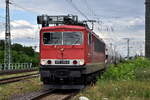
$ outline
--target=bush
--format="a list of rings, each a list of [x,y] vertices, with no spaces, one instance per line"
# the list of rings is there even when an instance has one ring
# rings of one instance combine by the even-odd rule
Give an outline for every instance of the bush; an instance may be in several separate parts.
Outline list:
[[[148,78],[150,74],[150,71],[144,71],[149,68],[150,68],[150,60],[143,58],[137,58],[137,59],[126,61],[117,65],[110,65],[107,71],[102,75],[101,79],[106,80],[127,80],[140,79],[138,78],[143,79],[143,77]],[[144,75],[146,76],[143,76]]]
[[[32,47],[29,47],[23,46],[20,44],[14,43],[16,44],[12,44],[11,47],[11,62],[14,63],[32,63],[33,65],[33,67],[37,67],[39,63],[38,54],[38,53],[33,50]],[[1,43],[0,48],[0,63],[4,63],[4,41],[0,41],[0,45]]]

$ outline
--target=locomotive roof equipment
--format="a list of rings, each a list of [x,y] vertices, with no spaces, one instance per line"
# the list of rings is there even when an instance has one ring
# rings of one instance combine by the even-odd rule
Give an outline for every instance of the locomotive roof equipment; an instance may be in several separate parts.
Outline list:
[[[96,20],[90,20],[80,21],[78,20],[78,16],[76,15],[63,15],[53,16],[49,16],[45,14],[44,14],[40,16],[37,16],[37,23],[42,25],[42,27],[47,27],[51,24],[58,26],[61,25],[74,25],[83,26],[89,28],[87,23],[90,22],[88,23],[92,23],[92,27],[91,30],[93,30],[94,26],[94,22],[95,24]]]

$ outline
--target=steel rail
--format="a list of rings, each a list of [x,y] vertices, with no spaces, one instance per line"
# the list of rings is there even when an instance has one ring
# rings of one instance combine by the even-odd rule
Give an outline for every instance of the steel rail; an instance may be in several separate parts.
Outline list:
[[[10,100],[68,100],[72,97],[76,95],[78,92],[79,94],[79,89],[77,92],[77,90],[73,92],[65,93],[62,92],[61,94],[58,90],[45,88],[46,89],[42,89],[38,91],[24,94],[22,95],[14,96],[16,97],[11,97]]]
[[[27,72],[38,71],[38,69],[32,68],[30,69],[23,69],[11,70],[2,70],[0,71],[0,75],[7,75],[14,74]]]
[[[42,95],[39,97],[37,97],[29,100],[68,100],[72,97],[76,95],[79,91],[75,90],[77,91],[66,92],[68,93],[62,93],[66,91],[67,90],[62,90],[64,91],[60,90],[62,91],[60,94],[58,90],[53,90],[53,91],[47,94],[43,95]]]
[[[24,95],[20,95],[13,97],[9,98],[9,100],[36,100],[44,96],[53,92],[55,90],[45,89],[41,89],[41,90],[29,93],[23,94]]]
[[[7,78],[0,79],[0,85],[3,84],[5,84],[19,81],[30,78],[38,77],[39,75],[39,73],[33,73],[35,74],[30,74],[19,76]]]

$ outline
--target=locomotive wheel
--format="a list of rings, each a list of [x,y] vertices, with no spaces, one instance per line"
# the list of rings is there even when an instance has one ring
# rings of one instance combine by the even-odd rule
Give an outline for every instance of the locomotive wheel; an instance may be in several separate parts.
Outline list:
[[[47,79],[43,79],[43,84],[48,84],[48,80]]]
[[[86,85],[90,84],[90,77],[89,79],[90,75],[85,75],[84,78],[84,84]]]

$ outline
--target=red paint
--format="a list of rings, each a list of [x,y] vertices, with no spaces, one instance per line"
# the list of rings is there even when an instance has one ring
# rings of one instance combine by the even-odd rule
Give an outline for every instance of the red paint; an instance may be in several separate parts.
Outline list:
[[[40,32],[40,59],[83,59],[85,60],[85,64],[88,63],[104,62],[105,60],[105,50],[102,52],[95,52],[94,50],[94,46],[95,42],[94,38],[98,38],[100,42],[104,44],[104,43],[96,34],[92,33],[92,42],[89,46],[88,43],[88,32],[90,32],[90,30],[84,27],[80,26],[64,25],[62,26],[55,26],[47,27],[43,27]],[[82,32],[83,36],[83,41],[81,45],[50,45],[44,45],[42,42],[42,33],[45,32],[61,32],[63,31],[78,31]],[[105,49],[105,46],[104,48],[101,49]]]

